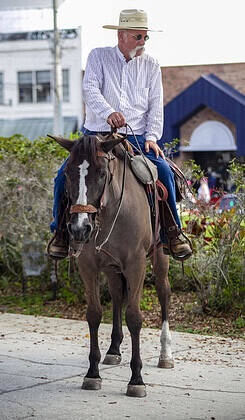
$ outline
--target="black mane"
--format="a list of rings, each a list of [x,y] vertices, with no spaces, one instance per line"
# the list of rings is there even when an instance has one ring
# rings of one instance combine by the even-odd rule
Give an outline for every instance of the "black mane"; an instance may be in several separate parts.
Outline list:
[[[76,141],[76,145],[73,148],[70,155],[67,165],[71,166],[75,162],[77,162],[78,158],[81,157],[86,160],[92,165],[97,166],[98,164],[97,152],[99,148],[99,143],[98,138],[94,135],[84,135]]]

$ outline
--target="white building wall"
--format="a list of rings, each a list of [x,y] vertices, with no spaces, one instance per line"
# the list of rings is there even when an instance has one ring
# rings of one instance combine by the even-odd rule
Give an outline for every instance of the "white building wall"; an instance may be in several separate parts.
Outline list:
[[[0,41],[0,70],[3,74],[4,86],[4,105],[0,105],[0,119],[13,119],[53,117],[53,91],[51,88],[51,103],[19,103],[18,98],[18,71],[31,71],[48,70],[53,71],[53,59],[51,51],[52,45],[52,40],[16,40],[14,41]],[[71,39],[61,39],[62,51],[62,69],[69,69],[69,75],[70,101],[62,103],[62,113],[64,117],[72,116],[77,117],[79,130],[83,121],[82,108],[81,52],[81,28],[77,28],[77,38]]]

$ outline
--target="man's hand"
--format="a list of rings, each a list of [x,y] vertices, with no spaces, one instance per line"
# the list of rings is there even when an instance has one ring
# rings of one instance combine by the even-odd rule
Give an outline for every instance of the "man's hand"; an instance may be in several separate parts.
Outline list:
[[[150,149],[150,148],[154,150],[155,153],[157,158],[159,157],[159,154],[164,160],[165,158],[164,154],[162,150],[163,149],[160,149],[156,142],[152,141],[146,141],[145,144],[145,149],[146,153],[148,153]]]
[[[113,112],[112,115],[111,113],[107,119],[107,123],[113,128],[120,128],[126,125],[126,120],[124,116],[121,112]]]

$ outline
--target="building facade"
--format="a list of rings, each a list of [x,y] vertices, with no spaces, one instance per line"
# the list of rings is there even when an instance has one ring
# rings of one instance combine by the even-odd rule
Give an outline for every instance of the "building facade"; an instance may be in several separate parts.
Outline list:
[[[53,54],[53,31],[49,30],[45,31],[40,31],[0,33],[0,136],[5,137],[18,133],[22,134],[32,140],[40,136],[45,136],[53,131],[54,88],[53,65],[54,61]],[[81,28],[60,30],[62,79],[62,110],[64,130],[63,134],[67,135],[81,127],[83,119],[81,75]]]
[[[234,156],[244,161],[245,154],[245,63],[229,64],[169,67],[162,68],[165,108],[165,120],[163,134],[161,142],[170,142],[177,137],[180,141],[176,159],[179,163],[183,160],[195,160],[207,174],[215,173],[220,180],[227,178],[227,164]]]

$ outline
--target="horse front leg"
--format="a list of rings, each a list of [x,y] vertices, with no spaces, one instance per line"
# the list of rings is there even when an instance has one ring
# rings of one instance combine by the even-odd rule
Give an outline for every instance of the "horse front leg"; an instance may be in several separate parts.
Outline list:
[[[168,278],[169,262],[169,257],[163,254],[161,247],[157,252],[156,264],[154,269],[155,275],[155,284],[157,293],[161,308],[162,320],[162,326],[161,335],[160,339],[161,347],[158,365],[159,368],[174,368],[174,360],[172,355],[171,346],[171,336],[169,328],[169,324],[168,319],[171,290]]]
[[[99,374],[99,367],[98,367],[101,357],[98,340],[98,331],[99,327],[102,317],[102,308],[100,303],[99,288],[99,280],[98,276],[91,276],[87,278],[83,275],[83,279],[85,286],[86,291],[87,309],[86,316],[89,328],[90,336],[89,368],[87,373],[84,378],[82,389],[91,390],[97,390],[101,389],[102,380]]]
[[[140,309],[140,302],[145,274],[145,257],[139,264],[135,260],[133,264],[134,269],[133,272],[125,274],[127,281],[128,297],[128,301],[125,316],[127,326],[131,335],[132,355],[130,364],[132,375],[128,385],[126,395],[133,397],[146,397],[146,388],[141,375],[142,365],[142,361],[140,355],[140,331],[142,327],[142,315]]]
[[[122,313],[123,301],[125,290],[125,280],[122,274],[118,274],[107,270],[106,275],[108,279],[108,285],[110,294],[112,299],[113,311],[113,325],[111,337],[111,343],[109,348],[103,361],[103,364],[110,365],[116,365],[120,364],[121,360],[120,346],[123,339],[122,322]]]

